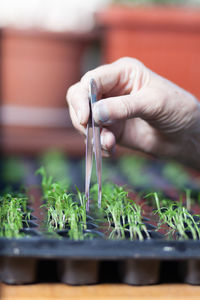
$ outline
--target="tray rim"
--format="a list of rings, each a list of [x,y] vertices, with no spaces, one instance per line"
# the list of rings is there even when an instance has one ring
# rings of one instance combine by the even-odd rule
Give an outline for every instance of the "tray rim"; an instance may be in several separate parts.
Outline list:
[[[87,259],[110,260],[140,259],[171,260],[200,259],[200,240],[195,241],[193,240],[181,241],[147,240],[141,241],[113,240],[93,239],[95,240],[76,241],[65,239],[58,240],[58,239],[35,237],[29,238],[14,238],[10,239],[6,238],[0,238],[0,258],[11,257],[25,257],[41,259],[78,259],[83,260]]]

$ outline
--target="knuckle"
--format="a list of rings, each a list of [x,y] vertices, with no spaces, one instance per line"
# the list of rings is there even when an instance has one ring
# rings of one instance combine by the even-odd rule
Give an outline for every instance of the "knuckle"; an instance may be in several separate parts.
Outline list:
[[[120,105],[122,110],[124,111],[122,113],[124,117],[125,115],[128,120],[131,116],[132,112],[131,104],[129,100],[128,102],[127,99],[123,97],[121,99],[121,105]]]
[[[192,95],[191,96],[191,101],[189,102],[190,104],[190,110],[192,114],[194,113],[195,114],[199,109],[199,104],[196,98]]]
[[[81,79],[81,82],[83,82],[87,81],[91,79],[92,76],[93,78],[94,70],[90,70],[86,72]]]
[[[188,100],[188,105],[186,106],[187,108],[187,112],[185,118],[187,119],[188,127],[192,126],[192,125],[197,122],[195,121],[199,119],[199,113],[200,105],[195,97],[191,95],[191,98],[189,102]]]
[[[133,62],[134,58],[126,56],[124,57],[119,58],[116,62],[121,63],[129,63]]]
[[[162,116],[166,115],[166,114],[168,110],[168,103],[167,98],[163,92],[162,89],[156,88],[157,89],[151,88],[153,89],[149,89],[149,97],[147,102],[146,100],[141,109],[142,114],[144,114],[146,119],[155,121],[162,118]]]
[[[122,57],[117,60],[116,63],[131,65],[138,66],[143,66],[143,63],[139,60],[133,57],[124,56],[126,57]]]
[[[117,60],[116,61],[116,62],[120,62],[124,63],[132,61],[132,58],[127,56],[123,57],[122,57]]]

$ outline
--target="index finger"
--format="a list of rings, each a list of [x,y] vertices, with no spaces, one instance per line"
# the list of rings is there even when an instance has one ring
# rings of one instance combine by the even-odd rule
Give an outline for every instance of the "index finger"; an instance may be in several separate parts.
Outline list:
[[[88,121],[89,115],[89,98],[88,100],[89,92],[89,86],[87,87],[81,84],[81,82],[79,82],[69,88],[67,92],[66,99],[68,103],[69,107],[69,110],[73,110],[75,113],[77,117],[78,122],[82,125],[86,125]]]
[[[123,64],[119,64],[119,60],[111,64],[101,66],[93,70],[88,72],[82,77],[81,81],[69,88],[67,95],[67,101],[70,107],[72,106],[76,114],[80,124],[85,125],[87,124],[89,115],[89,103],[88,99],[89,91],[89,84],[91,79],[93,78],[97,84],[98,96],[99,101],[103,95],[117,95],[121,94],[121,86],[124,86],[124,83],[121,82],[123,77],[121,76],[122,70],[125,66]]]

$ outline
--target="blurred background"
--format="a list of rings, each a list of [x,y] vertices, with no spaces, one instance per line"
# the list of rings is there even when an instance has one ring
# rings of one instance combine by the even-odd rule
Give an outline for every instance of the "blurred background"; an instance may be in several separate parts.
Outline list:
[[[107,0],[42,0],[0,0],[0,81],[1,141],[2,159],[5,163],[2,172],[9,182],[11,177],[19,179],[20,169],[26,179],[26,184],[29,180],[28,172],[32,167],[30,161],[36,158],[38,166],[41,160],[51,162],[61,156],[70,161],[75,161],[84,157],[85,147],[83,139],[72,127],[65,99],[66,92],[70,85],[78,81],[85,72],[103,63],[111,62],[123,56],[131,56],[142,60],[148,67],[178,84],[195,95],[200,99],[200,0],[143,0],[139,1]],[[126,150],[118,148],[117,155],[127,154]],[[49,157],[49,151],[55,153]],[[174,171],[179,170],[176,164]],[[126,163],[125,170],[130,163]]]

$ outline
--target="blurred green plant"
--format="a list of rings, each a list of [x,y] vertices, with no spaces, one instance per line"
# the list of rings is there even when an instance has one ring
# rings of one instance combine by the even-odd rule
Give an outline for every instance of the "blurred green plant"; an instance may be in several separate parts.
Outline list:
[[[39,158],[39,164],[43,166],[47,175],[52,177],[55,181],[59,182],[60,185],[64,187],[71,185],[70,174],[69,159],[60,151],[55,150],[51,150],[44,154]]]
[[[102,161],[102,182],[104,182],[108,180],[112,180],[112,181],[116,179],[117,177],[117,162],[116,164],[110,163],[110,162],[107,158],[103,158]],[[96,171],[95,160],[93,160],[93,165],[91,177],[91,182],[93,185],[96,181],[97,183]],[[80,164],[81,174],[82,172],[82,177],[85,178],[85,159],[83,159]]]
[[[174,186],[179,189],[185,189],[191,179],[191,177],[184,167],[178,163],[171,161],[172,162],[167,162],[162,170],[162,176],[171,182],[173,185]]]
[[[27,171],[21,158],[12,156],[4,159],[2,165],[2,177],[3,181],[7,184],[13,184],[21,182],[25,177],[27,175]]]
[[[145,168],[148,162],[148,161],[145,157],[134,155],[130,155],[132,156],[124,156],[120,158],[118,164],[120,172],[126,176],[130,184],[137,187],[147,187],[152,184],[152,182],[151,177],[147,174],[149,173],[145,173]]]

